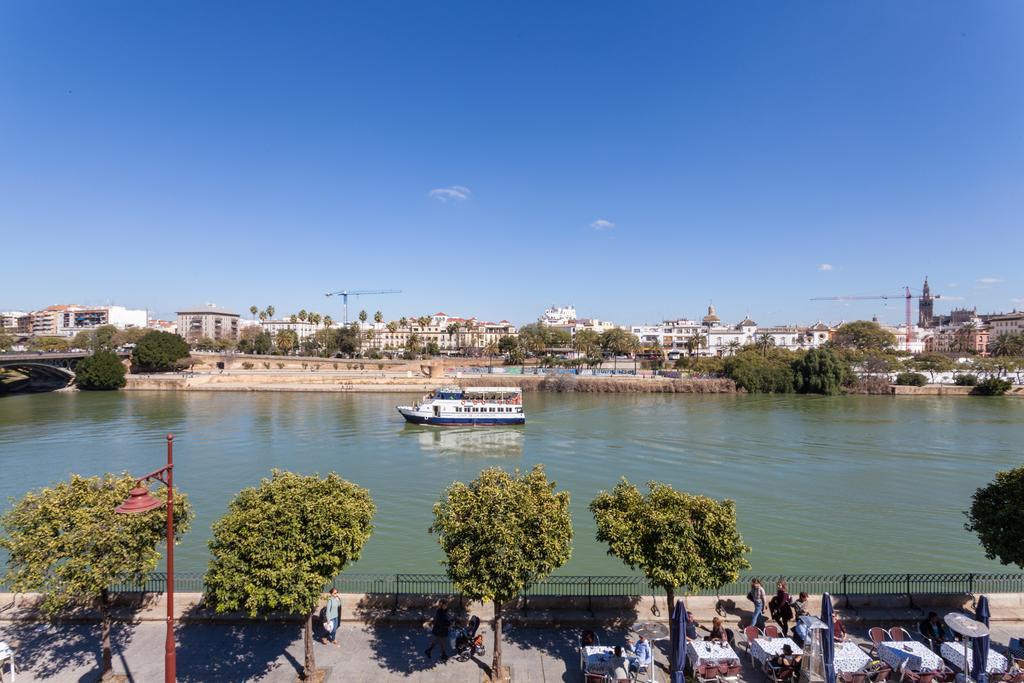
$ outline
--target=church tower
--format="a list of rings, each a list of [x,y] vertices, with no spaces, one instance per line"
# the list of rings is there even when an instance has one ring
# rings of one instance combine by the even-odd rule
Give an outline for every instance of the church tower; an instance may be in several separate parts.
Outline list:
[[[930,287],[926,275],[922,290],[922,294],[919,300],[919,318],[918,325],[922,328],[929,328],[933,326],[934,310],[933,312],[934,300],[930,291]]]

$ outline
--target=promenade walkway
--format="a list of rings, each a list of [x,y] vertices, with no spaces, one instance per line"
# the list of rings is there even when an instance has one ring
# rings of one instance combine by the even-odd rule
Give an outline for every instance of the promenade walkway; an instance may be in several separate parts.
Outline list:
[[[297,623],[233,624],[189,623],[178,627],[178,681],[200,683],[255,681],[271,683],[294,683],[303,657],[301,628]],[[490,662],[491,633],[485,630],[488,652],[483,662],[450,660],[445,664],[427,660],[422,652],[428,641],[426,630],[404,626],[367,626],[359,624],[343,624],[338,647],[316,643],[318,665],[332,670],[328,681],[383,681],[476,682],[485,680],[484,665]],[[98,627],[94,624],[52,624],[37,622],[5,622],[0,625],[0,638],[15,646],[19,665],[18,681],[72,683],[97,680]],[[569,629],[518,628],[506,633],[504,655],[516,682],[582,682],[574,640],[576,631]],[[143,622],[134,625],[116,624],[114,628],[115,671],[139,683],[162,681],[164,628],[160,622]],[[1003,644],[1024,632],[1023,622],[1001,622],[993,624],[993,641]],[[744,654],[744,683],[761,683],[765,678],[750,668]],[[666,680],[665,653],[656,649],[659,682]],[[621,642],[622,632],[601,632],[603,643]],[[853,636],[863,643],[863,632]]]

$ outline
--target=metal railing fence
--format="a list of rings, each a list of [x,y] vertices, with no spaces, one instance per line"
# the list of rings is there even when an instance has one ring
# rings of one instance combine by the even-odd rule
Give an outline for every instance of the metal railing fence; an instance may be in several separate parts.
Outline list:
[[[1024,592],[1024,574],[974,573],[880,574],[787,575],[743,575],[735,582],[711,589],[688,590],[683,586],[676,591],[677,595],[724,596],[746,595],[753,576],[759,577],[770,594],[777,580],[785,578],[791,595],[804,591],[813,594],[828,592],[836,596],[855,595],[902,595]],[[636,575],[606,576],[566,576],[556,575],[537,582],[523,592],[523,597],[600,597],[664,595],[665,591],[650,584],[645,577]],[[460,592],[446,574],[377,574],[345,573],[335,578],[329,585],[347,593],[364,593],[376,595],[456,595]],[[110,586],[113,592],[163,592],[167,587],[166,573],[152,573],[144,581],[123,583]],[[194,572],[176,572],[174,590],[182,592],[203,592],[203,574]]]

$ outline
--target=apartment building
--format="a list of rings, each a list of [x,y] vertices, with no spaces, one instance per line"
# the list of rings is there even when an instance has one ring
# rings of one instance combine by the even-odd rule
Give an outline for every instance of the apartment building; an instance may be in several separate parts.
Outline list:
[[[204,337],[215,340],[223,339],[237,341],[238,337],[240,316],[236,313],[213,305],[205,305],[176,312],[177,318],[176,333],[192,343]]]

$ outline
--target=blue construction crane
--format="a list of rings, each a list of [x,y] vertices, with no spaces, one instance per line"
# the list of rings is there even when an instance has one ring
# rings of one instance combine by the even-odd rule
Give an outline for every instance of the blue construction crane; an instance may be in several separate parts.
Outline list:
[[[348,325],[348,297],[352,296],[356,297],[364,295],[393,294],[398,294],[402,291],[390,289],[388,290],[342,290],[326,293],[326,296],[341,296],[343,300],[344,313],[343,314],[343,324]]]

